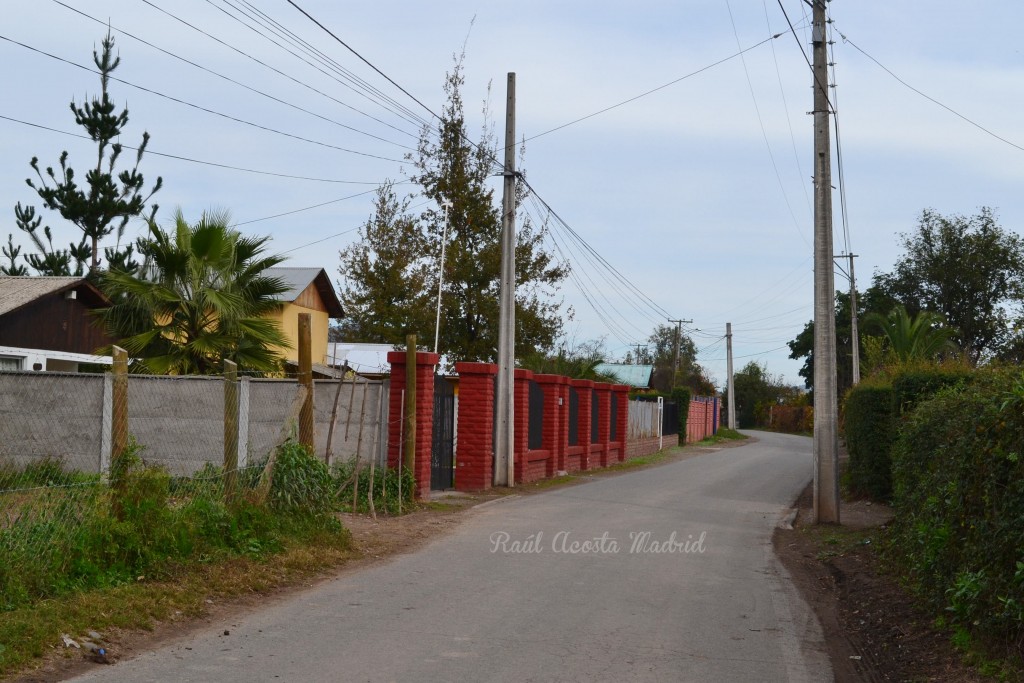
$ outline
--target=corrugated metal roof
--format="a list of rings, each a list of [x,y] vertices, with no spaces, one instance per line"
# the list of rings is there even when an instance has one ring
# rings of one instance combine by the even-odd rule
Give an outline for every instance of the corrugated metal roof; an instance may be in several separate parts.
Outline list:
[[[601,363],[594,367],[596,372],[613,376],[622,384],[637,387],[645,388],[649,386],[654,365],[634,365],[607,363]]]
[[[19,276],[0,276],[0,315],[6,314],[49,294],[57,293],[71,289],[81,285],[94,289],[84,278],[76,277]]]

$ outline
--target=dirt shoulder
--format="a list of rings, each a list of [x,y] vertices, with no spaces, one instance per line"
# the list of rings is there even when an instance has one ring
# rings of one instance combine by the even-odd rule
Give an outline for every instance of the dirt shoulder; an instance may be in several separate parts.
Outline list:
[[[988,683],[997,679],[982,676],[964,664],[946,634],[933,626],[934,617],[918,609],[910,596],[894,578],[883,571],[877,548],[884,526],[893,516],[889,507],[864,501],[844,502],[841,512],[843,526],[814,526],[810,524],[812,496],[810,485],[797,501],[798,513],[792,529],[778,528],[773,537],[775,551],[804,598],[815,611],[821,624],[837,683],[900,681],[939,681],[951,683]]]
[[[110,629],[102,634],[109,654],[108,663],[141,655],[156,648],[193,638],[199,631],[214,626],[228,631],[244,616],[263,608],[269,603],[286,599],[319,583],[387,561],[396,556],[414,551],[434,539],[451,531],[466,518],[467,511],[511,497],[536,495],[551,489],[572,486],[599,478],[619,476],[632,471],[702,456],[757,441],[752,438],[746,440],[726,441],[710,446],[693,446],[668,448],[655,456],[619,464],[610,468],[590,471],[518,486],[512,489],[498,489],[477,493],[435,492],[430,499],[417,504],[415,511],[398,517],[341,514],[340,518],[352,535],[352,552],[319,572],[294,574],[283,573],[278,577],[268,577],[264,586],[241,593],[223,594],[211,585],[207,596],[197,596],[195,609],[187,614],[176,612],[170,618],[154,621],[149,630]],[[18,683],[49,683],[65,680],[102,665],[86,657],[81,650],[68,649],[55,641],[51,651],[40,658],[32,669],[3,679]]]

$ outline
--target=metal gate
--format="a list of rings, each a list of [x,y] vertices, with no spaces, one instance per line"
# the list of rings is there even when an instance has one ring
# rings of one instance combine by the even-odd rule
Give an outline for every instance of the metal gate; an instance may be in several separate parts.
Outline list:
[[[443,490],[452,488],[454,484],[455,407],[455,395],[453,383],[438,374],[434,376],[433,432],[431,456],[431,490]]]

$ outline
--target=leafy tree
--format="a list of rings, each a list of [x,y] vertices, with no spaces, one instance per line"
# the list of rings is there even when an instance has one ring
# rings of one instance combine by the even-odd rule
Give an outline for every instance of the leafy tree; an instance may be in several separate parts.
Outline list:
[[[423,195],[438,205],[450,201],[443,282],[440,351],[460,360],[495,360],[498,338],[501,213],[488,182],[495,172],[496,145],[491,124],[486,122],[478,143],[468,138],[461,91],[464,81],[461,57],[445,82],[446,105],[436,129],[424,127],[415,153],[408,156],[416,172],[412,180],[421,186]],[[445,212],[431,208],[414,220],[408,217],[406,203],[380,196],[372,223],[375,234],[363,233],[361,241],[342,252],[342,299],[347,309],[357,310],[349,330],[354,340],[402,343],[405,332],[416,331],[424,338],[432,337],[438,282],[438,266],[445,227]],[[534,225],[527,219],[517,225],[516,270],[516,358],[523,358],[535,350],[548,351],[553,348],[564,319],[554,294],[569,270],[542,247],[547,227]],[[517,183],[517,202],[526,199],[525,185]]]
[[[692,395],[712,395],[716,393],[714,385],[707,377],[706,370],[696,362],[697,348],[692,338],[684,332],[679,333],[679,365],[675,368],[676,334],[676,327],[662,324],[656,327],[649,338],[649,343],[645,356],[648,362],[654,366],[652,386],[660,392],[668,394],[676,386],[690,387]]]
[[[279,296],[289,288],[282,280],[266,276],[265,270],[282,262],[284,257],[264,255],[269,237],[247,237],[229,228],[229,216],[225,213],[204,214],[198,223],[190,226],[179,210],[172,230],[166,232],[150,220],[148,238],[139,240],[139,249],[146,261],[138,273],[112,269],[103,275],[102,284],[116,304],[99,312],[105,327],[136,360],[138,368],[161,374],[211,374],[221,371],[223,358],[235,361],[240,368],[268,373],[279,369],[279,358],[274,348],[288,345],[276,321],[264,317],[280,308]]]
[[[416,218],[408,213],[409,198],[399,200],[390,182],[377,190],[374,214],[360,230],[360,240],[340,251],[341,296],[347,315],[335,329],[335,341],[346,339],[379,343],[401,343],[408,333],[423,333],[433,327],[430,293],[427,286],[429,262],[424,255],[426,247]]]
[[[944,216],[931,210],[923,211],[916,230],[900,236],[905,253],[897,262],[892,273],[875,274],[876,284],[895,301],[902,304],[911,317],[924,310],[938,312],[955,331],[952,338],[973,364],[989,359],[1011,340],[1012,330],[1009,305],[1020,301],[1024,292],[1024,240],[1000,227],[991,209],[982,208],[977,215],[968,217],[957,215]]]
[[[897,306],[886,316],[871,312],[865,319],[865,326],[877,328],[888,341],[890,350],[899,361],[905,362],[915,360],[935,360],[938,356],[954,354],[958,349],[951,339],[956,331],[944,325],[943,316],[930,311],[921,311],[911,319],[904,306]]]
[[[555,353],[546,353],[535,351],[526,355],[518,365],[538,373],[561,375],[575,379],[584,379],[602,382],[618,382],[614,376],[597,371],[598,366],[607,361],[603,340],[596,340],[582,343],[569,350],[561,348]]]
[[[850,294],[836,290],[835,301],[835,314],[837,389],[839,396],[843,396],[852,384],[852,327]],[[814,382],[814,320],[806,322],[803,330],[788,345],[791,351],[790,358],[797,360],[804,358],[804,363],[798,374],[803,378],[808,389],[812,389]],[[862,321],[865,310],[870,303],[870,297],[865,297],[858,293],[858,319]],[[860,332],[862,357],[863,355],[863,330],[861,325]]]
[[[781,376],[774,376],[769,373],[766,365],[751,361],[739,371],[735,373],[733,379],[737,423],[739,428],[747,428],[757,426],[764,408],[790,396],[791,392],[785,385]],[[729,399],[726,391],[724,401]]]
[[[145,132],[136,155],[134,167],[115,173],[123,146],[117,141],[128,122],[128,109],[117,112],[108,90],[110,77],[120,63],[120,58],[114,55],[114,39],[109,32],[102,42],[102,51],[93,53],[94,64],[100,73],[101,95],[77,107],[73,99],[70,106],[76,122],[97,145],[96,165],[85,173],[85,185],[79,185],[74,169],[68,165],[68,152],[64,150],[59,159],[59,171],[48,166],[43,173],[35,156],[30,162],[38,180],[26,179],[27,184],[38,194],[44,207],[57,212],[81,230],[81,240],[65,249],[53,249],[50,227],[44,227],[45,242],[36,232],[43,220],[35,214],[35,207],[17,205],[15,210],[18,228],[28,234],[39,253],[27,256],[28,263],[42,275],[80,275],[87,260],[91,273],[100,269],[100,242],[113,233],[117,234],[117,245],[104,251],[109,263],[122,269],[136,267],[131,244],[122,248],[121,243],[128,220],[142,214],[148,201],[163,185],[160,177],[146,195],[144,178],[138,169],[150,135]],[[153,219],[158,206],[153,205],[149,218]]]

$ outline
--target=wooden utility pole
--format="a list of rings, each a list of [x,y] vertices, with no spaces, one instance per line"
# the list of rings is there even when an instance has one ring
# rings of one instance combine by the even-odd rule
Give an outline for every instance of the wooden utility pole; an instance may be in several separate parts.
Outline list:
[[[814,267],[814,488],[813,515],[815,523],[839,523],[838,448],[838,425],[834,299],[834,280],[829,119],[826,0],[813,0],[812,39],[813,54],[814,130]]]
[[[675,389],[679,365],[680,349],[681,327],[682,323],[692,323],[692,320],[674,320],[670,319],[668,322],[677,324],[676,325],[674,351],[673,374],[671,387]]]
[[[299,313],[298,318],[298,382],[306,387],[306,393],[299,417],[299,443],[308,448],[310,452],[314,452],[315,447],[314,426],[314,407],[311,346],[311,313]]]
[[[417,338],[415,334],[409,334],[406,339],[406,385],[404,397],[404,450],[402,467],[414,472],[415,466],[417,419],[416,413],[417,401]]]
[[[727,374],[727,424],[728,428],[733,430],[737,429],[735,407],[735,392],[733,372],[733,363],[732,340],[731,323],[726,323]]]
[[[497,422],[493,482],[495,486],[514,486],[514,358],[515,336],[515,255],[516,239],[515,216],[515,73],[509,72],[507,79],[506,128],[505,135],[503,200],[502,205],[501,268],[497,390]]]

